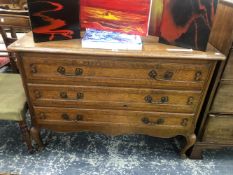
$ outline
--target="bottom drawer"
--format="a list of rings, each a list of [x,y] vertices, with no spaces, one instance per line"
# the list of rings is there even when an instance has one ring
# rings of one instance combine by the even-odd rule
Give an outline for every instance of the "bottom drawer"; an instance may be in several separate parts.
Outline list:
[[[210,114],[207,121],[205,130],[203,138],[203,141],[210,142],[220,143],[222,144],[233,143],[233,114],[231,115],[216,115]]]
[[[34,107],[36,120],[38,124],[45,124],[54,122],[62,125],[66,123],[86,124],[103,125],[114,125],[128,126],[143,127],[174,128],[183,129],[190,128],[193,124],[193,114],[166,113],[148,112],[135,111],[113,110],[107,110],[85,109],[63,108],[41,107]]]

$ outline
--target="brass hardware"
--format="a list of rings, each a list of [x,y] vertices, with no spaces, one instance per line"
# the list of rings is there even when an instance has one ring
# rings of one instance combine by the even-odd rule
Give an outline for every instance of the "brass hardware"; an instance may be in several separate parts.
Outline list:
[[[161,97],[160,101],[156,102],[154,102],[152,96],[148,95],[144,98],[145,102],[149,103],[158,104],[165,104],[169,102],[169,98],[170,97],[166,96]]]
[[[200,81],[202,76],[202,72],[201,71],[197,71],[195,74],[195,81]]]
[[[79,68],[76,68],[75,73],[76,76],[81,76],[83,73],[83,69]]]
[[[157,120],[156,123],[157,124],[159,125],[164,123],[164,119],[162,118],[161,118]]]
[[[41,94],[39,90],[35,90],[34,92],[35,96],[36,99],[41,98]]]
[[[62,113],[62,119],[67,120],[69,120],[70,119],[68,114],[64,113],[63,115]]]
[[[76,118],[77,121],[83,121],[83,116],[81,115],[77,115]]]
[[[84,93],[79,92],[78,94],[77,92],[77,99],[83,99],[84,97]]]
[[[156,79],[157,75],[157,73],[154,69],[152,70],[148,73],[148,74],[150,78],[155,79]]]
[[[37,68],[35,64],[32,64],[31,67],[31,73],[37,73]]]
[[[187,105],[193,105],[194,101],[194,97],[189,97],[187,101]]]
[[[44,112],[42,112],[39,114],[39,118],[43,120],[46,119],[46,116]]]
[[[174,73],[170,71],[166,71],[166,73],[164,75],[164,79],[167,80],[171,80],[173,76]]]
[[[155,69],[152,69],[148,74],[149,77],[156,80],[161,80],[161,81],[165,80],[169,80],[172,79],[172,78],[174,74],[174,73],[170,71],[166,71],[164,75],[163,79],[161,79],[157,77],[158,75]]]
[[[188,122],[188,120],[189,119],[186,118],[182,119],[181,124],[183,126],[187,126]]]
[[[81,76],[83,73],[83,69],[79,68],[77,68],[75,69],[75,73],[73,74],[68,74],[67,75],[66,70],[63,66],[59,66],[57,69],[57,72],[61,74],[61,75],[68,76]]]
[[[60,97],[66,99],[68,98],[68,96],[66,92],[60,92]]]
[[[154,122],[149,120],[149,118],[145,117],[144,118],[143,117],[141,121],[145,124],[150,125],[159,125],[164,124],[164,119],[162,118],[157,119],[159,120],[154,121]]]
[[[65,69],[64,67],[60,66],[57,68],[57,72],[63,75],[65,75],[66,70]]]

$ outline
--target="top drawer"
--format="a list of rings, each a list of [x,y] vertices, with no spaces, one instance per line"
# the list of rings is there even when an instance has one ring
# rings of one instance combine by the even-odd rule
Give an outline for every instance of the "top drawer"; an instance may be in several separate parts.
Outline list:
[[[229,80],[233,80],[233,49],[230,54],[229,59],[227,63],[226,67],[224,71],[222,79]]]
[[[156,59],[158,60],[138,59],[139,58],[131,59],[129,58],[121,59],[109,57],[98,57],[66,55],[30,54],[25,54],[23,57],[23,64],[28,82],[38,82],[38,79],[41,83],[68,84],[78,84],[82,83],[82,85],[100,85],[130,87],[139,87],[168,88],[168,87],[176,89],[201,89],[209,75],[209,71],[212,64],[210,62],[204,61],[199,62],[195,61],[168,60]]]

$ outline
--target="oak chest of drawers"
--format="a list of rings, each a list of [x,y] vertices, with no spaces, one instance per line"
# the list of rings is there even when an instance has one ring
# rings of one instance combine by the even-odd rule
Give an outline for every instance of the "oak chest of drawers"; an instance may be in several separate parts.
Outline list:
[[[19,59],[18,61],[25,88],[29,103],[33,124],[31,131],[32,136],[39,145],[43,146],[40,139],[39,132],[40,128],[46,128],[51,130],[64,132],[77,131],[91,131],[114,135],[125,134],[144,134],[159,137],[167,138],[181,135],[186,138],[187,143],[181,151],[181,155],[185,157],[185,152],[195,143],[196,137],[194,133],[196,122],[206,94],[207,89],[217,62],[226,58],[211,47],[207,52],[178,50],[181,48],[156,43],[156,39],[152,37],[145,38],[143,51],[110,51],[95,49],[81,49],[80,40],[76,40],[41,43],[34,44],[31,34],[27,35],[10,46],[8,50],[17,52]]]
[[[197,159],[202,158],[202,154],[203,150],[208,149],[213,149],[225,147],[233,147],[233,46],[233,22],[232,18],[233,12],[233,2],[228,0],[222,0],[218,6],[217,14],[215,20],[212,32],[210,38],[210,42],[223,53],[227,56],[227,60],[219,65],[216,69],[214,78],[212,80],[208,95],[207,96],[200,117],[201,120],[198,121],[197,130],[198,139],[191,152],[190,157]]]

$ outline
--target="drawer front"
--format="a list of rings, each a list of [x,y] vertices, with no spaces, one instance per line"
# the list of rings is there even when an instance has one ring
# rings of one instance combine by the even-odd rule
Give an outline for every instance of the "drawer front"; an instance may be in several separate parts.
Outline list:
[[[28,85],[30,97],[32,99],[33,105],[38,106],[57,106],[64,107],[62,106],[71,107],[92,108],[119,109],[135,110],[150,111],[163,111],[187,113],[194,113],[199,103],[201,94],[200,91],[187,91],[152,89],[121,88],[107,87],[85,86],[66,86],[44,85],[30,84]]]
[[[51,122],[69,123],[86,124],[96,124],[94,125],[103,124],[109,125],[114,124],[118,124],[127,126],[150,127],[159,127],[163,128],[166,127],[170,127],[183,128],[183,129],[192,127],[193,122],[193,115],[191,114],[156,113],[152,112],[130,111],[118,110],[106,110],[86,109],[82,109],[60,108],[56,108],[34,107],[36,120],[40,124]]]
[[[229,57],[229,59],[225,68],[222,79],[231,80],[233,80],[233,51],[231,51],[231,53]]]
[[[233,143],[233,114],[231,115],[216,115],[210,114],[207,121],[206,128],[204,134],[204,138],[203,136],[204,141],[220,143],[225,144],[229,143]]]
[[[214,100],[213,105],[211,109],[211,112],[216,113],[233,113],[233,82],[232,84],[225,82],[221,82],[217,91],[217,93]]]
[[[173,60],[173,62],[165,62],[164,60],[152,61],[146,61],[135,59],[127,59],[127,61],[114,58],[90,57],[66,56],[68,55],[60,56],[56,55],[49,57],[43,55],[30,57],[25,54],[23,61],[27,79],[31,82],[38,82],[39,79],[42,82],[73,84],[81,83],[84,85],[105,85],[109,86],[114,85],[114,86],[141,87],[146,87],[161,88],[168,87],[178,89],[202,89],[205,82],[208,77],[210,68],[212,64],[206,61],[203,64],[195,62],[184,63],[180,61]]]

